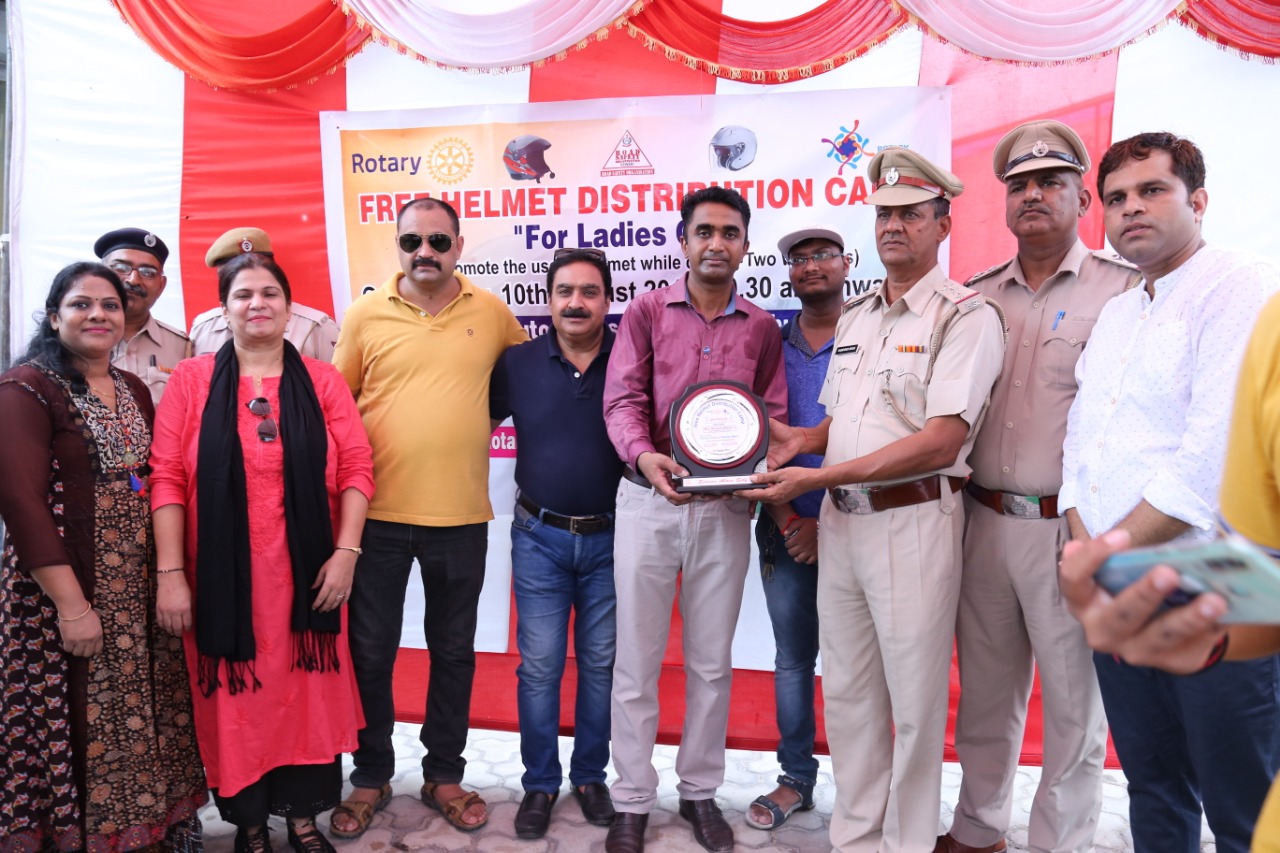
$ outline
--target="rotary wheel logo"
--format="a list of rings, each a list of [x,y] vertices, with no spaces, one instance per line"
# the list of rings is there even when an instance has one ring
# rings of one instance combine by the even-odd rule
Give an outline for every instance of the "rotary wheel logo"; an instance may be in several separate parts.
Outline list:
[[[474,156],[470,146],[459,138],[446,138],[437,143],[431,150],[428,156],[427,170],[432,177],[442,184],[454,184],[466,178],[473,168]]]

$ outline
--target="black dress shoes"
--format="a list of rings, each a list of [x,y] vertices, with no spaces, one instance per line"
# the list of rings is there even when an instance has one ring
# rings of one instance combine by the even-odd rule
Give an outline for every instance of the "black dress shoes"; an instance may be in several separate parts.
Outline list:
[[[552,808],[559,794],[531,791],[525,794],[516,814],[514,824],[516,834],[519,838],[528,839],[542,838],[548,830]]]
[[[572,791],[580,806],[585,819],[592,825],[608,827],[612,825],[616,814],[608,788],[604,783],[595,782],[586,784],[580,789],[576,786],[572,786]]]
[[[714,798],[691,800],[680,798],[679,803],[679,815],[692,823],[694,839],[704,848],[712,853],[732,853],[734,846],[734,836],[732,830],[724,818]]]
[[[647,826],[648,814],[639,814],[623,812],[618,812],[614,822],[607,835],[605,846],[606,853],[644,853],[644,836]]]

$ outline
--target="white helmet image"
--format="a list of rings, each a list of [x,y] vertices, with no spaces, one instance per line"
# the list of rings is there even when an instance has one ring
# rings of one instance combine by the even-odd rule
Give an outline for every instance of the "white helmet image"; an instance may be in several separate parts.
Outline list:
[[[757,141],[754,132],[743,126],[730,125],[720,128],[714,135],[710,143],[710,155],[712,167],[732,171],[741,170],[753,162],[757,149]]]

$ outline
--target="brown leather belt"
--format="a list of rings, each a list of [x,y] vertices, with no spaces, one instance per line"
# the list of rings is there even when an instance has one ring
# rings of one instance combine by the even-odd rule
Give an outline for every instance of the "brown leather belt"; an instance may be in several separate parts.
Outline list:
[[[921,479],[883,486],[859,487],[836,487],[829,490],[834,506],[842,512],[853,514],[866,514],[915,505],[939,499],[942,494],[940,485],[943,475],[932,475]],[[951,492],[957,492],[964,484],[964,478],[946,475],[945,479]]]
[[[624,466],[623,477],[629,481],[643,488],[651,489],[652,485],[647,478],[637,472],[630,466]]]
[[[1051,519],[1058,518],[1057,495],[1047,496],[1025,496],[986,489],[969,480],[965,491],[975,500],[990,509],[998,513],[1015,517],[1037,519]]]
[[[517,497],[517,503],[532,515],[550,526],[565,530],[576,535],[586,535],[613,529],[614,521],[612,515],[574,516],[566,516],[544,509],[522,494]]]

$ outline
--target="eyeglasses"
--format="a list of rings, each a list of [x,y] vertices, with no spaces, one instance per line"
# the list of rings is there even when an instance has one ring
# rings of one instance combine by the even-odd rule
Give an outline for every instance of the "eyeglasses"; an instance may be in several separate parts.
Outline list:
[[[161,270],[151,266],[135,266],[123,261],[116,260],[106,264],[110,269],[123,279],[127,279],[132,273],[137,272],[140,277],[145,280],[153,280],[160,276]]]
[[[435,233],[427,235],[422,235],[415,233],[405,233],[397,237],[397,243],[401,251],[411,254],[419,250],[423,243],[425,241],[433,251],[439,254],[443,254],[451,250],[455,240],[449,235],[442,233]]]
[[[263,419],[258,425],[257,430],[258,437],[261,442],[274,442],[278,436],[278,427],[276,421],[271,418],[272,410],[269,401],[264,397],[257,397],[245,404],[251,413]]]
[[[563,247],[555,250],[553,254],[553,261],[575,254],[585,255],[607,264],[607,258],[605,252],[601,249],[590,247]]]
[[[802,269],[811,261],[816,264],[820,264],[834,258],[845,257],[842,253],[829,252],[823,251],[807,257],[800,257],[794,256],[787,259],[786,262],[790,267],[797,269]]]

